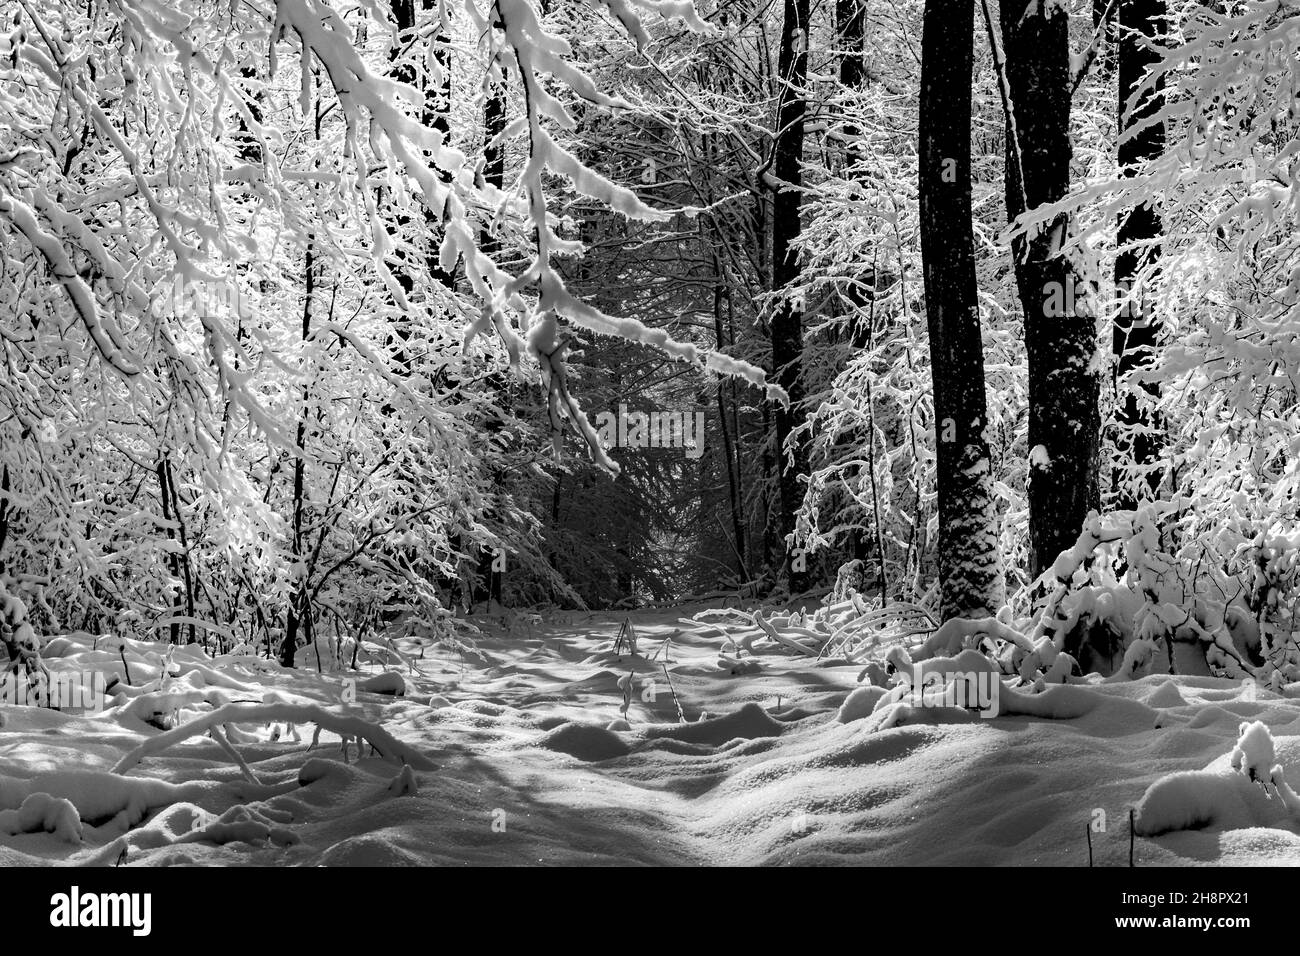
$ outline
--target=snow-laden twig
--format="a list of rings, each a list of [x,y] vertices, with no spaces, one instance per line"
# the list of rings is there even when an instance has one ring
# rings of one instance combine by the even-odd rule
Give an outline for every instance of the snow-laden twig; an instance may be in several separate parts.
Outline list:
[[[21,666],[27,675],[43,674],[48,680],[48,671],[40,655],[41,642],[35,630],[27,619],[27,608],[23,601],[6,590],[3,579],[0,579],[0,622],[10,630],[11,636],[3,641],[11,660],[11,667],[15,672]]]
[[[186,724],[147,740],[120,760],[113,769],[114,773],[125,774],[146,757],[155,755],[188,738],[206,733],[226,723],[265,723],[276,721],[299,723],[312,723],[338,734],[367,740],[378,754],[386,759],[407,764],[418,770],[432,770],[437,766],[422,754],[397,740],[376,724],[351,715],[334,713],[316,705],[304,704],[275,703],[271,704],[226,704]]]
[[[42,230],[32,209],[14,196],[0,196],[0,214],[10,221],[36,251],[46,260],[51,274],[60,284],[67,294],[92,341],[108,365],[124,377],[134,377],[140,373],[139,359],[134,356],[117,326],[108,317],[103,315],[93,292],[77,272],[58,238]]]

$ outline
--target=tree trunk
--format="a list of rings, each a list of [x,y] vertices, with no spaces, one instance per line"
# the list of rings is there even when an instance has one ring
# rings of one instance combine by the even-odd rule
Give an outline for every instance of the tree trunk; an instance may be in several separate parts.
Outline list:
[[[726,396],[727,383],[719,376],[715,396],[719,417],[719,427],[723,445],[720,471],[726,474],[733,541],[731,548],[735,557],[738,580],[743,583],[749,579],[745,556],[746,546],[739,464],[736,451],[742,436],[729,429]],[[712,299],[715,347],[721,353],[735,342],[729,342],[726,333],[726,310],[730,303],[731,292],[718,250],[725,247],[726,235],[709,216],[700,219],[700,237],[709,256],[713,289]],[[712,168],[716,160],[712,135],[704,132],[701,136],[700,149],[706,168]],[[710,207],[715,200],[711,180],[706,179],[706,198]]]
[[[773,173],[780,182],[774,197],[772,226],[773,290],[781,290],[797,281],[799,274],[797,255],[792,247],[801,232],[802,177],[809,14],[809,0],[785,0],[778,66],[780,93],[774,149]],[[778,308],[771,321],[772,362],[776,380],[790,398],[789,407],[776,409],[775,420],[778,463],[779,534],[786,539],[795,531],[795,515],[803,499],[799,476],[808,472],[807,450],[802,439],[794,442],[792,462],[787,465],[785,449],[790,436],[803,422],[802,402],[804,397],[802,374],[803,330],[802,308],[787,298]],[[808,579],[802,558],[794,556],[788,539],[786,565],[791,595],[806,590]]]
[[[190,547],[187,528],[182,509],[180,497],[176,487],[175,475],[170,462],[164,461],[163,465],[166,477],[166,492],[171,498],[173,516],[178,525],[182,550],[180,559],[185,587],[185,601],[186,613],[191,620],[188,625],[189,635],[188,643],[192,644],[197,641],[194,621],[196,617],[195,600],[195,582],[191,564]]]
[[[505,130],[506,114],[505,90],[502,84],[494,83],[488,79],[489,88],[484,106],[483,128],[484,144],[484,181],[497,189],[503,189],[505,173],[505,155],[503,143],[498,139]],[[478,571],[481,584],[473,600],[502,603],[504,572],[500,570],[496,554],[485,550],[480,556]],[[492,389],[494,406],[506,409],[509,405],[504,378],[489,374],[488,380],[497,383]],[[492,255],[499,251],[500,245],[493,233],[486,227],[480,230],[479,245],[484,254]],[[492,469],[493,494],[499,499],[504,495],[506,474],[498,469]],[[491,416],[483,426],[489,433],[499,431],[505,424],[497,416]],[[485,518],[497,517],[495,508],[488,508]]]
[[[159,487],[159,495],[163,520],[168,523],[167,534],[169,541],[175,541],[175,533],[171,525],[173,520],[171,508],[171,498],[168,488],[168,475],[165,455],[160,455],[156,465],[156,475]],[[167,556],[171,575],[174,581],[179,581],[181,577],[180,556],[173,548]],[[169,643],[175,645],[180,643],[180,624],[174,620],[169,627],[170,633]],[[173,603],[172,611],[173,617],[179,616],[181,607],[179,593]]]
[[[837,0],[836,9],[838,47],[840,51],[839,78],[843,89],[857,91],[863,87],[866,76],[864,54],[865,0]],[[845,296],[855,314],[850,330],[851,340],[855,351],[871,348],[874,335],[874,314],[877,284],[880,278],[874,262],[870,267],[864,267],[855,282],[849,284]],[[865,395],[868,417],[866,458],[873,502],[873,536],[882,607],[888,604],[888,578],[876,474],[874,400],[872,381],[867,377]],[[866,195],[866,155],[860,138],[862,131],[852,120],[846,120],[842,127],[845,139],[844,162],[850,176],[861,185]],[[861,530],[854,532],[851,541],[851,557],[864,563],[869,555],[867,535]],[[868,318],[863,322],[861,314],[864,308],[868,309]],[[869,297],[865,291],[869,284],[872,290]]]
[[[1083,282],[1069,258],[1060,252],[1071,227],[1068,217],[1060,216],[1027,236],[1012,241],[1016,278],[1023,311],[1029,376],[1029,444],[1031,455],[1028,488],[1032,576],[1037,576],[1075,542],[1089,510],[1099,508],[1099,387],[1094,362],[1097,348],[1095,320],[1086,307]],[[1001,10],[1001,27],[1013,119],[1009,125],[1006,170],[1006,202],[1009,221],[1034,208],[1063,199],[1068,190],[1072,150],[1069,135],[1071,83],[1067,12],[1061,7],[1034,0],[1024,10],[1021,0],[1011,0]]]
[[[1098,51],[1095,61],[1095,68],[1101,79],[1108,83],[1113,80],[1115,65],[1116,12],[1113,6],[1118,0],[1093,0],[1091,10],[1094,33],[1098,34]]]
[[[1136,284],[1142,267],[1159,255],[1159,245],[1126,249],[1126,245],[1159,239],[1164,225],[1154,206],[1147,204],[1126,212],[1119,220],[1115,269],[1115,288],[1126,300],[1114,323],[1112,347],[1116,380],[1116,411],[1120,432],[1116,445],[1115,486],[1119,507],[1131,508],[1154,492],[1161,481],[1160,470],[1152,467],[1159,459],[1162,443],[1159,426],[1148,409],[1139,406],[1138,389],[1143,389],[1153,398],[1160,396],[1158,381],[1129,386],[1123,378],[1151,364],[1159,335],[1159,325],[1142,288]],[[1125,139],[1126,133],[1158,107],[1163,82],[1157,82],[1154,95],[1144,96],[1131,111],[1126,106],[1147,69],[1159,60],[1158,50],[1147,48],[1139,38],[1161,44],[1165,35],[1166,0],[1119,0],[1121,32],[1118,53],[1118,161],[1124,176],[1132,175],[1137,166],[1162,154],[1166,143],[1164,123],[1153,124]],[[1145,483],[1135,475],[1124,481],[1126,470],[1146,471]]]
[[[5,573],[5,564],[3,558],[3,551],[7,540],[11,517],[11,508],[9,495],[10,487],[10,474],[8,464],[4,464],[0,469],[0,576]]]
[[[294,667],[299,626],[303,615],[308,615],[310,611],[304,599],[307,592],[307,584],[302,567],[302,532],[305,491],[305,464],[309,393],[308,385],[304,382],[301,392],[301,406],[296,431],[296,445],[292,476],[292,526],[291,549],[295,578],[295,587],[289,601],[284,638],[280,650],[279,663],[286,667]],[[309,238],[305,256],[305,281],[301,339],[304,354],[311,335],[312,300],[315,282],[314,238]]]
[[[968,0],[926,0],[923,23],[918,154],[921,246],[932,365],[936,437],[939,526],[938,556],[943,618],[988,615],[1002,607],[1004,594],[986,423],[985,383],[975,269],[971,185],[971,118],[973,58],[973,4]]]
[[[279,658],[282,666],[294,667],[299,626],[305,619],[307,636],[311,638],[311,610],[306,570],[303,566],[303,523],[305,504],[305,476],[307,427],[309,412],[310,383],[304,380],[300,395],[301,406],[296,431],[296,443],[293,467],[292,527],[291,548],[295,578],[295,589],[289,600],[284,638],[281,645]],[[309,232],[304,257],[304,291],[300,338],[302,356],[305,362],[312,335],[312,308],[316,285],[315,232]],[[314,96],[315,111],[314,138],[320,140],[322,118],[318,96]],[[317,665],[319,670],[319,654],[313,642],[313,650],[317,652]]]
[[[432,77],[421,70],[420,74],[408,63],[401,63],[392,70],[393,76],[401,82],[424,87],[424,103],[421,112],[421,124],[440,132],[447,139],[450,134],[451,62],[450,51],[441,28],[435,31],[427,42],[432,45],[434,59],[441,74],[441,81],[435,85]],[[440,224],[426,207],[424,214],[429,243],[425,258],[425,266],[432,277],[447,289],[454,289],[455,276],[441,266],[435,239],[441,236],[445,222]],[[417,24],[415,0],[392,0],[390,9],[403,42],[389,55],[395,60],[407,42],[414,43]],[[415,286],[407,267],[395,273],[405,293],[409,294]],[[420,0],[420,9],[427,12],[435,9],[434,0]],[[440,169],[439,176],[445,182],[449,181],[448,175]]]
[[[840,52],[839,67],[839,77],[842,88],[852,90],[861,90],[865,76],[865,65],[863,45],[864,33],[865,0],[836,0],[836,30]],[[861,148],[854,138],[861,132],[854,124],[846,124],[844,133],[850,141],[846,151],[855,158],[861,154]]]

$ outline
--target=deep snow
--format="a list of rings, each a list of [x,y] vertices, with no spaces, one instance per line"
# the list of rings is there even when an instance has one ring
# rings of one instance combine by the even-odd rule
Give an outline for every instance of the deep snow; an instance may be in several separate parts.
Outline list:
[[[1096,865],[1128,865],[1128,808],[1140,805],[1138,833],[1137,864],[1300,863],[1300,828],[1287,804],[1300,780],[1300,708],[1287,696],[1212,677],[1160,675],[1019,692],[1070,720],[1005,714],[987,720],[947,707],[908,706],[881,720],[883,691],[856,683],[862,664],[814,660],[761,638],[721,655],[722,637],[681,626],[696,607],[636,612],[637,656],[612,649],[624,615],[572,613],[539,622],[478,619],[480,660],[408,640],[397,645],[402,657],[366,663],[363,673],[318,673],[308,651],[293,672],[249,656],[210,659],[194,646],[175,648],[168,686],[151,693],[130,692],[102,716],[80,717],[29,707],[0,707],[0,863],[147,864],[790,864],[794,863],[1086,865],[1089,824]],[[44,653],[51,670],[98,668],[123,677],[121,655],[87,636],[50,641]],[[137,688],[160,677],[166,647],[125,641],[125,657]],[[191,723],[226,706],[218,738],[155,727]],[[367,735],[388,758],[358,752],[357,734]],[[1265,783],[1274,763],[1283,767],[1282,793]],[[1233,756],[1243,726],[1258,721],[1272,733],[1253,729]],[[357,677],[355,704],[344,678]],[[359,717],[387,733],[369,733]]]

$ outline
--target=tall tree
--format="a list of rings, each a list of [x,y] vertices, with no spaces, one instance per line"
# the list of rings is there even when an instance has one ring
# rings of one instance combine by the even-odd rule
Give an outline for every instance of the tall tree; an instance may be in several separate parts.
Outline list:
[[[844,94],[860,93],[867,78],[864,51],[866,0],[836,0],[836,30],[839,53],[839,79]],[[851,328],[851,341],[855,351],[871,348],[874,333],[874,303],[879,285],[889,286],[888,278],[882,282],[873,264],[859,263],[860,274],[847,287],[845,297],[855,316]],[[882,605],[888,602],[888,584],[883,531],[879,518],[878,493],[876,478],[876,434],[872,378],[868,376],[865,382],[865,399],[868,427],[855,446],[865,438],[867,467],[872,491],[874,541]],[[850,115],[843,124],[844,162],[848,174],[867,195],[870,189],[870,175],[860,127]],[[855,532],[852,539],[852,557],[862,561],[868,554],[867,538],[864,532]]]
[[[988,438],[983,356],[977,295],[972,218],[971,139],[974,10],[972,0],[927,0],[924,10],[918,135],[920,224],[925,294],[933,374],[939,525],[938,558],[943,617],[981,616],[998,610],[1005,598],[998,539]]]
[[[417,28],[416,0],[392,0],[391,7],[394,22],[398,29],[398,42],[389,55],[396,63],[393,74],[396,79],[409,84],[418,84],[423,87],[424,99],[421,120],[424,125],[437,131],[449,139],[450,134],[451,60],[446,38],[446,6],[435,7],[435,0],[420,0],[420,10],[433,13],[437,23],[427,24],[434,29],[426,43],[432,52],[432,69],[417,71],[408,50],[418,37]],[[440,265],[437,247],[445,221],[439,225],[427,207],[424,214],[428,231],[425,264],[431,276],[444,287],[451,289],[455,287],[455,276]],[[409,294],[415,287],[409,264],[396,273],[405,293]],[[439,174],[444,183],[449,179],[445,171]]]
[[[1116,415],[1122,431],[1116,449],[1120,459],[1115,475],[1120,479],[1123,465],[1146,470],[1147,487],[1153,492],[1160,482],[1159,471],[1151,467],[1159,458],[1161,442],[1158,425],[1134,388],[1124,378],[1150,364],[1159,334],[1159,326],[1144,290],[1137,285],[1144,266],[1159,254],[1163,224],[1154,203],[1150,202],[1125,212],[1119,222],[1114,283],[1124,302],[1114,323],[1112,345],[1116,383]],[[1158,76],[1151,89],[1135,99],[1135,94],[1147,70],[1159,60],[1159,47],[1165,36],[1166,0],[1119,0],[1118,84],[1117,123],[1119,132],[1118,161],[1123,175],[1132,176],[1143,162],[1161,156],[1165,147],[1165,127],[1161,121],[1143,125],[1158,107],[1164,79]],[[1143,483],[1118,480],[1116,490],[1121,507],[1133,507],[1143,495]],[[1137,386],[1156,400],[1159,396],[1159,382],[1144,382]]]
[[[836,0],[836,29],[840,51],[839,62],[839,79],[842,87],[848,90],[857,90],[862,86],[865,75],[865,63],[863,45],[864,38],[865,0]],[[859,152],[858,145],[851,138],[860,132],[855,124],[848,124],[844,134],[850,138],[848,149],[851,154]]]
[[[507,108],[503,74],[496,71],[491,63],[486,78],[483,121],[484,181],[497,190],[503,189],[505,180],[505,150],[503,141],[506,125]],[[474,600],[501,602],[504,576],[502,568],[504,556],[485,549],[479,559],[478,573],[481,584]],[[500,245],[493,230],[484,224],[479,236],[480,248],[490,255],[499,251]],[[504,377],[498,371],[489,375],[494,385],[492,392],[494,403],[504,405],[508,399]],[[485,424],[488,433],[497,433],[505,424],[499,416],[490,413]],[[499,499],[507,477],[503,472],[497,470],[492,473],[492,485]]]
[[[1018,292],[1023,311],[1029,379],[1028,443],[1031,450],[1028,490],[1030,514],[1031,574],[1037,576],[1076,540],[1089,510],[1099,507],[1099,385],[1094,363],[1097,348],[1095,320],[1087,311],[1083,280],[1069,256],[1061,253],[1072,223],[1063,214],[1028,229],[1012,241]],[[1038,0],[1009,0],[1001,9],[1001,29],[1011,107],[1007,130],[1006,199],[1008,219],[1014,221],[1026,212],[1062,199],[1068,192],[1072,151],[1069,132],[1072,86],[1067,13],[1061,5]]]
[[[300,626],[312,646],[318,671],[320,667],[320,653],[314,639],[311,597],[304,561],[306,545],[304,525],[309,507],[306,469],[308,458],[309,419],[311,412],[311,377],[304,374],[301,386],[294,447],[292,457],[291,554],[293,561],[293,590],[289,596],[284,635],[279,652],[279,661],[283,667],[294,667]],[[317,261],[318,233],[308,229],[304,253],[303,288],[300,341],[305,361],[313,338],[313,307],[322,269],[321,263]],[[312,131],[313,141],[321,140],[322,118],[318,86],[313,79],[314,86]]]
[[[778,182],[773,203],[772,240],[773,288],[779,291],[799,280],[798,256],[794,246],[801,232],[802,170],[806,100],[809,0],[785,0],[778,60],[779,94],[776,131],[773,148],[773,172]],[[786,456],[786,445],[791,435],[803,422],[803,305],[786,296],[771,319],[772,362],[777,382],[789,396],[789,405],[776,409],[775,424],[778,458],[780,512],[778,529],[781,537],[789,537],[795,529],[795,516],[803,498],[798,476],[807,474],[808,461],[805,443],[796,437],[789,461]],[[802,557],[791,551],[786,560],[790,593],[794,594],[806,589],[808,577]]]

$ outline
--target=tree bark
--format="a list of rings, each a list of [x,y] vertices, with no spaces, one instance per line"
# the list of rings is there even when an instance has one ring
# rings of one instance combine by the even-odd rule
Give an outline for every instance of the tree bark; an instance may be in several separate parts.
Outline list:
[[[505,172],[505,156],[504,145],[499,138],[505,129],[507,112],[504,86],[490,81],[484,105],[483,129],[484,143],[484,181],[498,190],[504,188]],[[481,584],[474,601],[502,602],[504,572],[499,570],[495,554],[486,550],[480,555],[478,571]],[[479,245],[484,253],[492,255],[499,251],[500,245],[493,233],[486,227],[480,230]],[[492,390],[494,405],[503,408],[509,405],[504,378],[489,376],[496,383]],[[498,498],[503,495],[507,475],[495,468],[492,473],[493,492]],[[495,414],[484,423],[485,431],[497,432],[504,424]],[[485,517],[495,517],[494,509],[489,509]]]
[[[3,558],[3,551],[7,540],[11,517],[11,508],[9,494],[10,489],[10,474],[8,464],[4,464],[0,469],[0,576],[5,572],[5,564]]]
[[[1139,403],[1139,389],[1154,399],[1160,394],[1158,381],[1131,385],[1124,381],[1125,376],[1151,365],[1159,336],[1159,324],[1138,281],[1144,265],[1159,256],[1159,244],[1128,249],[1124,246],[1159,239],[1164,225],[1153,204],[1146,204],[1122,214],[1118,227],[1115,287],[1126,301],[1114,323],[1112,347],[1116,380],[1116,413],[1120,434],[1116,442],[1115,488],[1119,507],[1134,508],[1142,498],[1153,495],[1161,480],[1160,470],[1152,467],[1158,461],[1163,443],[1158,424],[1150,412]],[[1159,52],[1142,41],[1161,43],[1165,36],[1166,0],[1119,0],[1118,88],[1117,123],[1119,133],[1118,162],[1124,176],[1131,176],[1141,164],[1160,155],[1165,147],[1165,124],[1155,123],[1130,136],[1126,134],[1158,108],[1163,82],[1158,80],[1152,93],[1141,98],[1131,110],[1126,107],[1148,68],[1159,61]],[[1127,469],[1145,473],[1145,480],[1124,481]]]
[[[169,541],[175,541],[175,533],[172,527],[171,497],[168,490],[168,477],[165,455],[160,455],[155,468],[159,489],[162,517],[168,523],[167,534]],[[173,580],[179,581],[181,577],[180,559],[178,553],[172,548],[167,558]],[[170,634],[169,643],[175,645],[180,643],[180,624],[173,620],[169,628]],[[178,594],[173,603],[172,613],[174,617],[180,615],[180,599]]]
[[[860,91],[866,79],[864,52],[865,0],[837,0],[836,9],[840,84],[846,90]],[[851,340],[855,351],[871,348],[874,335],[874,317],[877,283],[880,277],[874,263],[869,267],[864,267],[857,280],[849,284],[844,295],[855,313],[851,331]],[[882,607],[888,604],[888,578],[876,474],[874,400],[871,377],[867,377],[865,397],[868,417],[866,436],[868,469],[873,501],[873,535]],[[866,190],[865,150],[860,139],[862,131],[850,118],[841,126],[845,139],[844,162],[850,176]],[[866,534],[855,530],[850,544],[853,559],[864,561],[869,555]],[[860,316],[864,308],[868,309],[868,318],[864,322]],[[871,290],[870,296],[864,291],[869,283]]]
[[[939,526],[938,558],[943,618],[987,615],[997,611],[1004,602],[1004,583],[1000,558],[986,421],[985,383],[975,269],[971,184],[971,127],[974,10],[972,0],[926,0],[923,23],[918,155],[921,247],[932,366],[936,437]]]
[[[854,90],[861,89],[865,76],[865,63],[863,46],[864,34],[865,0],[836,0],[836,30],[840,54],[839,63],[839,77],[842,88]],[[845,135],[851,139],[847,149],[850,156],[857,157],[861,152],[860,146],[852,139],[861,132],[854,124],[845,124]]]
[[[772,171],[779,182],[774,198],[772,226],[773,290],[781,290],[797,281],[799,275],[798,258],[793,246],[801,232],[802,179],[809,14],[809,0],[785,0],[778,64],[780,91]],[[802,372],[803,324],[802,307],[785,298],[771,320],[772,362],[776,380],[790,398],[789,406],[775,410],[775,424],[778,462],[779,534],[785,540],[795,531],[795,515],[803,499],[799,477],[809,471],[805,441],[794,440],[791,463],[787,463],[785,448],[790,436],[803,422],[804,389]],[[802,556],[796,556],[787,539],[785,563],[791,595],[806,590],[808,579]]]
[[[1097,349],[1095,319],[1086,306],[1084,283],[1068,256],[1060,254],[1072,224],[1062,215],[1012,242],[1018,291],[1023,310],[1029,379],[1029,443],[1031,455],[1028,489],[1032,576],[1037,576],[1076,540],[1089,510],[1099,508],[1099,384],[1094,362]],[[1012,0],[1001,9],[1001,28],[1013,120],[1009,125],[1006,170],[1007,219],[1013,221],[1027,210],[1061,200],[1068,192],[1072,149],[1069,136],[1071,83],[1067,12],[1061,7],[1038,0]]]
[[[394,78],[409,84],[424,84],[424,103],[421,112],[422,124],[439,132],[446,138],[450,133],[451,61],[449,48],[441,29],[434,33],[428,42],[432,45],[434,57],[442,74],[441,82],[434,86],[431,75],[420,76],[409,63],[398,64],[392,71]],[[430,236],[428,249],[425,256],[425,266],[431,276],[446,289],[454,289],[456,277],[441,266],[436,244],[432,238],[441,233],[446,221],[439,223],[429,210],[425,208],[424,219]],[[415,0],[391,0],[391,10],[400,36],[414,39],[417,22]],[[414,281],[409,273],[410,265],[405,265],[395,273],[404,292],[410,294],[414,287]],[[424,11],[435,10],[434,0],[420,0],[420,9]],[[439,176],[445,183],[450,178],[440,169]],[[401,50],[400,45],[390,56],[395,60]],[[399,217],[399,221],[405,221],[405,217]]]
[[[311,614],[305,598],[307,589],[303,568],[302,533],[305,499],[305,464],[309,394],[308,384],[304,383],[301,390],[301,406],[296,431],[296,446],[292,474],[292,522],[291,553],[294,566],[295,587],[289,601],[284,638],[280,650],[279,661],[282,666],[294,667],[299,627],[303,616]],[[301,335],[304,354],[311,335],[312,301],[315,283],[314,238],[309,238],[304,261],[305,280]]]
[[[715,398],[719,414],[719,429],[723,444],[720,471],[726,475],[733,540],[731,548],[735,558],[738,580],[745,583],[749,578],[746,559],[745,523],[743,509],[740,460],[736,451],[742,440],[738,432],[728,428],[727,384],[734,386],[734,380],[726,382],[720,377],[717,382]],[[715,342],[716,349],[721,352],[735,343],[727,338],[726,312],[729,307],[732,294],[719,250],[726,248],[727,236],[711,217],[701,217],[699,227],[703,246],[708,250],[713,288],[712,298]],[[713,168],[717,160],[713,134],[701,133],[700,148],[705,168]],[[709,206],[716,200],[711,180],[706,177],[704,191]]]

